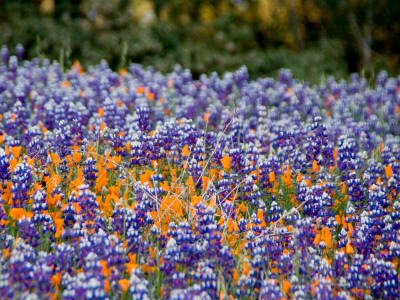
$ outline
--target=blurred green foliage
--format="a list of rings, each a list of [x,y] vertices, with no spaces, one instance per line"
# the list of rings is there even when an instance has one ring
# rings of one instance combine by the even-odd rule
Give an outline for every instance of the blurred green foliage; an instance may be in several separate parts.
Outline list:
[[[37,56],[60,60],[67,68],[77,59],[85,67],[99,63],[103,58],[115,69],[125,67],[132,62],[150,65],[163,72],[171,71],[176,64],[180,64],[185,68],[190,68],[195,78],[204,73],[232,71],[245,64],[252,78],[263,76],[275,76],[280,68],[290,68],[296,77],[315,83],[330,75],[343,78],[351,71],[360,70],[363,66],[354,62],[360,61],[357,48],[351,42],[351,33],[343,16],[343,7],[329,0],[250,0],[246,1],[218,0],[196,1],[170,0],[137,1],[129,0],[43,0],[39,1],[19,0],[8,1],[0,0],[0,45],[5,44],[12,50],[19,42],[25,46],[27,59]],[[395,56],[388,51],[374,52],[371,62],[372,69],[384,68],[395,73],[398,64]],[[382,36],[391,24],[385,19],[371,31],[378,36],[370,46],[386,49],[388,44]],[[363,16],[359,11],[363,4],[352,1],[351,9],[356,15],[359,26],[365,29]],[[145,4],[152,9],[152,14],[139,14]],[[282,4],[293,4],[288,11]],[[343,23],[335,26],[335,17]],[[54,3],[50,8],[42,5]]]

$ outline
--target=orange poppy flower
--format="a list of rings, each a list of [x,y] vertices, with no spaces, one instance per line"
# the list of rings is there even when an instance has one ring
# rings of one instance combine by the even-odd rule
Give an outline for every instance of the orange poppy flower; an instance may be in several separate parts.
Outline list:
[[[192,199],[191,203],[194,207],[201,201],[202,197],[203,196],[191,196],[191,201]]]
[[[61,282],[62,274],[60,273],[56,273],[56,274],[52,276],[50,280],[53,286],[59,287],[59,286]]]
[[[313,163],[313,167],[312,168],[314,173],[317,173],[319,170],[319,166],[316,160],[314,160]]]
[[[231,157],[225,156],[221,159],[221,162],[223,166],[223,167],[225,170],[229,170],[231,167]]]
[[[81,158],[81,154],[79,152],[75,152],[73,156],[73,159],[76,164],[78,164],[80,162]]]
[[[349,242],[347,242],[346,247],[346,253],[348,254],[352,254],[354,253],[354,249],[353,248]]]
[[[296,179],[297,182],[302,182],[302,177],[300,172],[299,172]]]
[[[103,260],[100,260],[100,264],[102,267],[102,272],[105,277],[108,277],[110,275],[110,271],[107,265],[107,261]]]
[[[188,145],[185,145],[183,149],[182,150],[182,155],[186,157],[190,154],[189,153]]]
[[[123,292],[124,292],[128,291],[129,287],[129,280],[125,279],[121,279],[123,280],[119,280],[118,284],[119,282],[119,284],[122,288]]]
[[[210,112],[206,112],[203,118],[204,123],[205,122],[208,122],[210,114]]]
[[[386,166],[385,169],[386,174],[388,178],[391,178],[393,173],[392,174],[392,169],[390,164]]]
[[[67,80],[66,80],[62,82],[61,81],[60,86],[61,88],[65,88],[70,87],[70,82]]]
[[[154,93],[148,92],[147,91],[147,96],[150,101],[153,101],[155,96]]]
[[[13,154],[14,157],[18,159],[19,158],[21,153],[22,147],[11,147],[11,149],[10,149],[12,154]]]
[[[61,162],[61,160],[58,155],[57,153],[51,153],[51,157],[54,164],[58,167],[60,162]]]
[[[283,288],[283,289],[286,295],[288,294],[291,286],[291,283],[289,281],[285,280],[282,282]]]
[[[60,238],[63,230],[64,220],[62,219],[55,219],[54,221],[56,229],[55,237],[58,238]]]
[[[244,262],[242,264],[242,273],[246,276],[249,274],[250,270],[250,266]]]
[[[9,216],[13,219],[12,220],[16,221],[20,219],[25,216],[27,218],[28,218],[34,215],[30,212],[26,212],[23,208],[11,208],[9,212]]]
[[[106,293],[110,293],[111,291],[110,284],[108,280],[105,280],[104,283],[104,289]]]
[[[270,182],[275,182],[276,181],[275,177],[275,173],[273,171],[269,173],[269,178]]]

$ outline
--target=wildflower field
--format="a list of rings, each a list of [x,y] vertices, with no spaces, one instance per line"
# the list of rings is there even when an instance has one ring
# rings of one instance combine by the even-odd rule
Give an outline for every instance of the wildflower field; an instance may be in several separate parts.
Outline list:
[[[250,81],[245,67],[223,76],[214,73],[193,81],[190,71],[178,67],[168,75],[136,64],[114,73],[105,62],[84,71],[78,62],[68,69],[46,59],[22,60],[23,50],[20,46],[13,57],[5,46],[1,49],[0,84],[0,299],[399,299],[400,209],[400,78],[391,78],[383,71],[372,84],[354,74],[349,82],[330,79],[319,86],[310,86],[292,78],[290,71],[282,70],[277,79],[265,78]]]

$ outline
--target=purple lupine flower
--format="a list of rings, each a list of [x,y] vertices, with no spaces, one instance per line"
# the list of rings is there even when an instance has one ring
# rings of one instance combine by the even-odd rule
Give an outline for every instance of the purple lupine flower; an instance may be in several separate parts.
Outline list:
[[[18,60],[16,56],[11,56],[9,59],[9,65],[8,63],[9,70],[13,77],[11,77],[15,80],[18,67]]]
[[[8,65],[9,61],[9,51],[6,45],[2,45],[1,52],[1,56],[2,60],[5,65]]]
[[[337,160],[337,164],[338,168],[342,171],[341,180],[342,181],[347,181],[349,178],[349,172],[350,170],[354,170],[354,166],[352,162],[356,157],[356,144],[354,140],[354,139],[347,136],[341,136],[339,139],[338,156]]]
[[[196,210],[197,220],[195,228],[199,233],[198,240],[199,238],[199,243],[206,245],[207,250],[204,254],[208,259],[214,261],[219,262],[220,260],[221,250],[223,250],[221,232],[220,234],[219,227],[214,218],[214,213],[213,209],[202,204],[196,204]],[[225,256],[226,261],[222,260],[221,263],[229,263],[230,259],[229,256]]]
[[[5,152],[3,148],[0,147],[0,180],[3,185],[4,181],[7,181],[11,179],[10,172],[10,165],[8,159],[8,157]]]
[[[346,183],[348,187],[348,194],[350,199],[349,200],[353,202],[357,210],[359,210],[364,207],[364,203],[365,199],[364,192],[362,188],[361,180],[357,178],[356,177],[356,173],[352,171],[349,175],[350,178],[348,179]]]
[[[141,279],[141,275],[140,270],[136,269],[132,271],[129,281],[130,287],[130,292],[132,296],[132,300],[145,300],[150,299],[148,293],[149,295],[148,288],[148,282],[146,279],[142,278]]]
[[[4,271],[2,272],[0,272],[0,298],[7,299],[12,299],[14,295],[13,287],[10,284],[10,275],[8,272]]]
[[[33,212],[42,212],[47,210],[48,208],[47,202],[46,199],[46,193],[41,190],[39,190],[34,194],[33,199],[33,204],[31,210]]]
[[[25,134],[25,137],[26,153],[29,157],[35,159],[36,164],[43,164],[46,160],[47,153],[46,152],[47,150],[45,146],[44,141],[42,137],[38,127],[30,127]]]
[[[27,205],[27,201],[29,198],[28,192],[29,193],[30,186],[33,182],[33,177],[32,173],[31,168],[26,162],[21,162],[23,163],[18,164],[15,169],[13,174],[12,181],[13,185],[11,191],[13,194],[12,198],[13,202],[13,207],[23,207]]]
[[[237,283],[236,288],[236,293],[237,297],[242,298],[250,297],[252,290],[249,284],[250,283],[248,277],[241,275]]]
[[[369,281],[369,277],[371,272],[371,267],[369,264],[365,264],[364,256],[361,254],[356,254],[351,265],[347,270],[346,277],[347,281],[346,284],[348,289],[351,290],[355,287],[359,289],[366,288]],[[351,292],[353,296],[357,296],[358,292],[356,291]],[[363,295],[358,295],[361,296]]]
[[[33,267],[33,277],[31,289],[33,288],[37,295],[49,295],[52,291],[52,287],[51,278],[53,274],[53,270],[52,266],[54,262],[52,254],[41,251],[38,255],[36,263]]]
[[[213,269],[206,264],[200,263],[199,268],[195,277],[198,280],[201,287],[201,291],[206,293],[211,299],[218,299],[217,288],[217,278],[215,274]]]
[[[69,275],[63,277],[69,278],[68,283],[63,284],[67,287],[62,291],[62,298],[68,300],[79,299],[107,299],[107,295],[104,289],[104,283],[98,279],[94,277],[87,277],[85,273],[80,273],[76,276],[71,278]]]
[[[40,245],[40,236],[37,231],[35,225],[32,218],[27,218],[29,219],[22,218],[17,221],[17,223],[18,229],[20,233],[20,237],[24,240],[30,245],[35,248]]]
[[[272,201],[270,208],[264,217],[264,219],[266,223],[273,222],[277,222],[281,217],[282,210],[279,206],[276,201]],[[275,198],[273,195],[273,199]]]
[[[74,207],[72,204],[73,202],[77,202],[77,200],[74,195],[75,193],[71,194],[71,195],[68,199],[68,203],[67,205],[62,211],[64,218],[64,229],[62,233],[62,239],[67,239],[73,236],[70,236],[72,232],[71,231],[76,222],[76,218],[77,212],[76,212]]]
[[[5,124],[5,132],[9,135],[15,139],[15,145],[15,146],[19,146],[22,142],[24,137],[23,133],[27,128],[29,117],[29,113],[25,105],[21,103],[22,102],[17,100],[12,106],[12,108],[5,113],[4,116],[8,121]]]
[[[314,295],[315,299],[332,299],[333,295],[332,296],[333,288],[333,283],[331,279],[327,279],[327,277],[322,276],[318,276],[318,285],[316,286]]]
[[[79,187],[79,192],[77,196],[77,201],[80,208],[79,215],[82,219],[82,224],[85,224],[88,229],[94,228],[95,224],[94,224],[96,216],[99,212],[98,211],[99,205],[96,200],[96,195],[90,191],[88,185],[83,185]]]
[[[85,166],[83,170],[85,182],[91,187],[94,187],[96,183],[97,175],[98,171],[97,167],[97,163],[96,160],[92,159],[94,158],[90,156],[86,159],[85,164]]]
[[[283,298],[283,296],[280,291],[279,287],[276,285],[274,281],[270,279],[271,280],[263,280],[260,292],[260,299],[270,299],[277,300],[281,298]]]
[[[25,52],[24,48],[22,44],[18,44],[16,48],[16,53],[17,57],[20,62],[23,60]]]
[[[126,235],[127,245],[128,249],[127,252],[129,253],[136,254],[140,252],[140,251],[144,251],[144,244],[142,240],[142,236],[141,236],[140,232],[132,227],[131,227],[127,230]]]
[[[57,153],[60,159],[64,159],[66,156],[71,154],[71,150],[70,148],[73,144],[73,139],[70,126],[66,121],[62,120],[58,123],[58,128],[54,130],[54,135],[53,139],[54,139],[51,143],[51,144],[53,148]]]
[[[15,295],[23,293],[29,290],[29,285],[33,280],[33,266],[36,256],[34,249],[30,246],[26,244],[21,240],[17,240],[17,247],[13,251],[9,263],[10,276],[9,277],[9,282],[12,283],[12,289]]]
[[[142,107],[140,107],[136,110],[138,126],[141,131],[146,131],[150,129],[150,121],[149,108],[146,106]]]
[[[175,257],[177,263],[189,269],[188,271],[195,266],[200,257],[198,253],[197,254],[194,246],[196,240],[196,236],[190,227],[188,222],[180,222],[176,231],[176,240],[178,252],[178,256]]]
[[[373,264],[371,275],[373,279],[372,290],[373,294],[375,298],[394,299],[398,299],[399,293],[399,280],[397,272],[393,265],[389,262],[379,259],[372,257],[372,266]]]
[[[108,268],[113,268],[113,272],[110,277],[111,283],[115,282],[116,283],[121,279],[123,279],[123,275],[125,270],[125,265],[129,260],[125,252],[122,241],[118,240],[119,239],[111,234],[108,238],[111,248],[108,252],[106,259]]]
[[[173,237],[169,237],[168,241],[165,248],[165,256],[162,264],[159,268],[167,274],[171,274],[170,273],[173,269],[174,262],[174,258],[177,252],[177,245],[176,241]]]
[[[124,233],[124,229],[127,230],[129,226],[127,226],[129,218],[131,218],[132,211],[126,208],[122,207],[121,208],[121,203],[116,203],[114,209],[112,213],[112,218],[110,223],[109,226],[115,232],[117,232],[122,235]]]

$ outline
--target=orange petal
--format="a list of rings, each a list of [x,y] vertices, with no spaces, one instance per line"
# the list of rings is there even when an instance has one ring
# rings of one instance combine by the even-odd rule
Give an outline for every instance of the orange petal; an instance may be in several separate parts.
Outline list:
[[[202,197],[203,196],[191,196],[191,201],[192,199],[191,203],[194,207],[201,201]]]
[[[346,253],[349,254],[350,254],[354,253],[354,249],[353,248],[350,244],[349,241],[346,245]]]
[[[269,173],[269,178],[270,182],[275,182],[276,181],[275,174],[273,171]]]
[[[79,152],[75,152],[73,156],[73,159],[76,164],[80,162],[81,158],[81,154]]]
[[[385,166],[385,171],[388,178],[391,178],[393,173],[392,174],[392,169],[390,163],[386,168]]]
[[[317,234],[314,240],[315,245],[319,245],[321,239],[321,235],[319,234]]]
[[[18,163],[17,159],[11,159],[9,160],[10,168],[11,173],[13,173],[15,168],[16,168],[17,163]]]
[[[61,85],[61,89],[62,88],[70,87],[70,83],[67,79],[66,81],[61,82],[60,87]]]
[[[62,276],[61,273],[56,273],[56,274],[52,276],[50,280],[53,285],[55,286],[59,286],[61,281]]]
[[[257,214],[257,218],[261,221],[263,221],[264,220],[263,215],[263,210],[262,209],[258,209]]]
[[[129,287],[129,280],[127,279],[121,279],[123,280],[119,280],[118,284],[119,282],[119,284],[122,288],[123,292],[124,292],[128,291]]]
[[[230,218],[227,220],[227,225],[228,231],[230,234],[233,230],[233,220],[234,219]]]
[[[154,97],[154,93],[149,92],[148,91],[147,96],[150,101],[153,101],[155,96]]]
[[[329,228],[325,228],[328,230],[325,230],[325,234],[324,241],[328,249],[331,249],[332,247],[332,238]]]
[[[14,156],[14,157],[18,159],[21,153],[22,147],[11,147],[11,151]]]
[[[296,181],[299,182],[303,181],[302,180],[302,177],[300,171],[297,176],[297,177]]]
[[[25,215],[25,212],[23,208],[11,208],[9,212],[9,216],[11,216],[11,218],[15,221],[19,220],[23,216]]]
[[[285,280],[281,283],[283,284],[283,289],[286,295],[287,293],[288,295],[291,285],[291,283],[289,281]]]
[[[241,212],[245,213],[246,211],[247,213],[247,207],[242,201],[238,206]]]
[[[204,123],[205,122],[208,122],[210,114],[210,112],[206,112],[203,118]]]
[[[319,165],[318,165],[316,160],[314,160],[313,163],[313,172],[317,173],[319,169]]]
[[[343,195],[345,194],[346,190],[346,185],[344,184],[343,183],[341,191]]]
[[[242,263],[243,269],[242,273],[247,276],[247,274],[248,274],[250,270],[250,266],[244,262]]]
[[[105,277],[108,277],[110,275],[110,271],[107,265],[107,261],[103,260],[100,260],[100,264],[102,267],[102,272]]]
[[[190,154],[189,153],[188,145],[185,145],[183,149],[182,150],[182,155],[186,157]]]
[[[232,274],[233,278],[233,283],[236,284],[237,283],[238,275],[237,269],[234,269],[233,272],[233,276]]]
[[[105,280],[104,283],[104,289],[106,293],[110,293],[111,290],[109,281],[107,280]]]
[[[231,165],[231,158],[227,156],[224,156],[221,160],[221,162],[223,166],[224,169],[226,170],[230,169]]]
[[[54,164],[58,167],[61,160],[60,159],[57,153],[51,153],[51,157]]]

